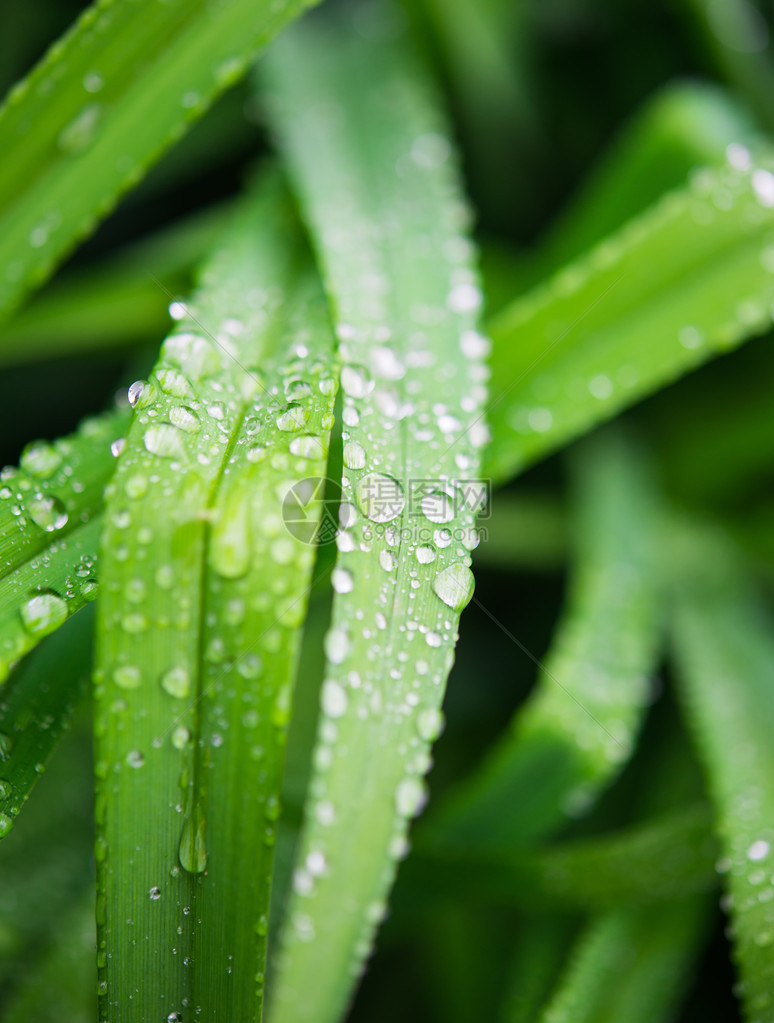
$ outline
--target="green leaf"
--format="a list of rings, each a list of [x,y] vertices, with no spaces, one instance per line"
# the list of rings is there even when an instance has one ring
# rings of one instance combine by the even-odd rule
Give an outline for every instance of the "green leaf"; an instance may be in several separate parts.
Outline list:
[[[395,23],[378,18],[351,27],[313,21],[286,35],[264,61],[274,123],[319,254],[336,319],[342,359],[344,492],[332,624],[326,640],[327,663],[313,774],[271,1009],[274,1023],[336,1020],[342,1013],[381,916],[410,820],[421,808],[429,744],[439,731],[444,683],[451,666],[459,613],[472,593],[469,547],[474,546],[472,511],[479,488],[465,489],[477,470],[477,448],[485,437],[479,418],[484,393],[483,342],[474,329],[480,294],[470,263],[471,248],[446,129],[419,68],[410,59]]]
[[[128,420],[127,410],[118,410],[103,417],[86,420],[75,435],[49,443],[41,441],[30,443],[22,454],[19,467],[6,467],[0,475],[0,592],[0,683],[5,679],[14,663],[97,595],[95,568],[104,488],[116,464],[110,447],[119,442]]]
[[[265,43],[308,4],[310,0],[280,0],[276,3],[235,0],[214,5],[203,0],[181,0],[177,3],[102,1],[87,9],[67,34],[55,43],[30,75],[12,89],[0,113],[0,150],[14,154],[0,166],[0,317],[8,314],[31,288],[40,284],[70,250],[108,214],[120,195],[138,183],[146,170],[227,87],[235,82]]]
[[[96,687],[99,966],[103,1014],[116,1022],[182,1014],[193,1004],[200,1019],[260,1019],[272,859],[291,686],[313,563],[313,535],[297,536],[282,523],[283,499],[291,485],[323,476],[336,385],[328,314],[278,180],[272,179],[241,209],[176,331],[167,339],[151,380],[130,389],[137,410],[110,490],[103,545],[105,582],[99,606]],[[301,485],[302,508],[314,526],[321,511],[317,492]]]
[[[675,560],[676,599],[672,621],[681,689],[716,809],[724,857],[717,862],[730,896],[735,956],[741,975],[741,992],[749,1020],[758,1020],[768,1012],[774,992],[774,962],[771,951],[774,940],[774,907],[768,897],[774,841],[774,776],[771,763],[771,736],[774,725],[774,647],[768,610],[762,606],[729,546],[718,536],[693,537],[689,556]]]
[[[493,391],[488,413],[493,439],[487,451],[485,471],[502,481],[591,427],[713,357],[768,329],[774,302],[774,175],[767,164],[752,165],[750,154],[742,147],[732,158],[745,170],[731,165],[697,174],[686,188],[672,193],[590,252],[499,314],[491,324]]]
[[[596,919],[579,939],[564,977],[540,1018],[540,1023],[657,1023],[672,1019],[686,987],[699,950],[707,915],[705,900],[696,898],[662,906],[620,911]]]
[[[93,351],[157,339],[168,330],[170,296],[187,292],[192,268],[213,245],[226,211],[220,205],[179,221],[101,261],[68,272],[57,278],[0,330],[0,365],[18,364],[87,351]]]
[[[19,667],[9,681],[0,704],[0,838],[5,837],[43,771],[64,730],[69,727],[74,711],[83,700],[90,678],[90,654],[93,631],[93,615],[85,612],[47,642]]]
[[[488,752],[480,768],[442,803],[432,824],[428,819],[424,837],[430,847],[483,848],[530,840],[550,832],[587,809],[601,789],[608,785],[628,758],[648,701],[648,676],[655,668],[658,651],[659,616],[655,502],[641,450],[613,431],[592,439],[580,452],[576,467],[575,564],[568,603],[545,663],[536,662],[540,670],[537,686],[503,737]],[[513,645],[525,651],[517,637]]]
[[[458,891],[468,897],[525,909],[571,909],[579,911],[601,911],[632,903],[646,903],[707,891],[716,881],[717,846],[711,832],[712,817],[707,807],[698,804],[610,834],[566,841],[557,845],[532,849],[504,847],[454,856],[454,852],[416,860],[406,868],[414,885]]]

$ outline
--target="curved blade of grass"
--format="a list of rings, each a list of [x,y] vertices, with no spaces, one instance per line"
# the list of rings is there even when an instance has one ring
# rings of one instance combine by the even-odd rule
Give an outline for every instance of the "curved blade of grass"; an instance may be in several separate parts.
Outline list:
[[[137,409],[110,493],[103,546],[106,578],[98,617],[97,734],[98,909],[102,1013],[115,1021],[184,1016],[193,1005],[199,1019],[259,1020],[272,854],[290,689],[314,549],[285,530],[280,513],[283,493],[292,482],[322,475],[336,389],[331,370],[333,338],[310,308],[308,267],[288,205],[275,180],[247,205],[208,270],[177,332],[167,340],[151,381],[135,394]]]
[[[568,206],[559,216],[528,261],[525,271],[535,283],[583,254],[660,199],[666,192],[683,186],[690,173],[700,167],[722,165],[727,160],[727,153],[761,143],[760,135],[748,110],[723,88],[705,82],[680,81],[668,84],[635,113],[596,165]]]
[[[508,985],[499,1018],[504,1023],[534,1023],[543,1005],[550,993],[562,968],[577,927],[573,919],[567,916],[550,916],[544,913],[535,918],[527,918],[522,924],[513,953],[509,970]]]
[[[19,467],[7,467],[0,474],[0,681],[4,681],[15,662],[87,602],[95,598],[98,587],[94,576],[104,489],[116,464],[110,447],[121,438],[129,418],[127,410],[118,410],[105,416],[85,421],[76,434],[48,443],[35,441],[24,450]]]
[[[417,858],[407,871],[415,884],[469,893],[472,897],[525,909],[565,908],[580,911],[610,910],[624,904],[666,900],[709,890],[715,883],[718,848],[711,831],[712,817],[707,807],[700,804],[614,833],[563,842],[555,846],[535,850],[511,849],[487,850],[486,855],[438,855],[431,859]]]
[[[772,849],[774,845],[774,784],[771,761],[771,737],[774,724],[774,650],[770,621],[724,541],[707,536],[693,548],[690,561],[681,561],[673,620],[673,634],[679,670],[678,679],[715,803],[724,856],[718,863],[730,896],[735,956],[741,975],[741,992],[749,1020],[758,1020],[769,1011],[774,990],[774,962],[771,951],[774,940],[774,906],[770,898]]]
[[[145,341],[163,336],[169,325],[169,290],[176,294],[188,292],[191,270],[213,246],[226,211],[219,205],[173,224],[101,261],[98,267],[92,264],[58,277],[0,331],[0,365],[11,365]]]
[[[95,932],[93,894],[91,890],[64,918],[57,921],[57,931],[50,946],[37,956],[34,963],[4,1006],[2,1017],[4,1023],[58,1023],[64,1018],[70,1023],[92,1023],[97,1018],[96,971],[94,960]]]
[[[707,917],[707,905],[705,899],[695,898],[662,906],[621,911],[597,919],[578,940],[572,959],[557,989],[540,1018],[540,1023],[657,1023],[672,1019],[690,978],[691,971],[700,950]]]
[[[621,435],[610,431],[592,439],[578,454],[575,520],[576,561],[567,607],[533,693],[515,717],[511,727],[487,755],[481,767],[442,804],[432,824],[428,820],[424,836],[430,848],[447,844],[477,848],[530,840],[553,831],[572,816],[584,812],[602,788],[610,783],[630,754],[648,699],[648,676],[654,669],[658,652],[659,616],[657,575],[655,567],[656,511],[643,453]]]
[[[310,0],[235,0],[215,5],[204,0],[182,0],[177,3],[102,1],[87,9],[67,34],[55,44],[28,77],[12,89],[0,113],[0,150],[14,155],[0,166],[0,317],[8,314],[30,288],[39,285],[78,241],[108,213],[120,195],[138,182],[148,167],[225,88],[237,80],[260,49],[281,27],[307,6]]]
[[[90,656],[93,631],[93,616],[85,612],[48,641],[23,664],[9,682],[0,702],[0,838],[4,838],[12,828],[15,819],[46,766],[64,731],[69,727],[74,711],[83,699],[90,680]]]
[[[764,331],[771,325],[774,300],[774,176],[768,164],[753,165],[751,155],[741,146],[732,156],[736,165],[698,173],[687,188],[672,193],[585,256],[504,310],[491,322],[493,379],[498,385],[488,409],[493,440],[486,452],[485,472],[502,480],[589,428],[715,356]]]
[[[465,222],[445,128],[428,95],[428,87],[387,23],[385,34],[377,33],[378,22],[359,21],[361,36],[348,25],[306,24],[282,39],[265,63],[274,119],[323,267],[341,341],[344,433],[344,497],[332,625],[326,641],[327,664],[313,774],[271,1010],[274,1023],[335,1020],[343,1011],[381,915],[410,819],[421,809],[429,743],[438,733],[444,683],[451,665],[459,613],[473,592],[469,566],[473,514],[451,481],[463,483],[477,472],[477,446],[485,439],[478,418],[483,392],[482,340],[473,329],[480,296],[469,262],[471,245],[462,233]]]

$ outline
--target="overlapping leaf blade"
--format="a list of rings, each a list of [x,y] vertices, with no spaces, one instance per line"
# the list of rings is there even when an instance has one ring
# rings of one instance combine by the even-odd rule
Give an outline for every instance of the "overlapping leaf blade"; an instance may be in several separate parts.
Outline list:
[[[98,621],[97,732],[98,910],[102,1012],[115,1020],[175,1018],[195,1005],[198,1019],[259,1019],[272,851],[291,682],[314,548],[284,529],[281,514],[283,491],[306,476],[322,476],[335,394],[331,335],[314,307],[314,280],[278,181],[272,180],[246,204],[207,271],[179,329],[166,341],[151,381],[131,389],[137,412],[110,491],[104,542],[105,580]],[[306,511],[315,514],[314,493]]]
[[[103,492],[116,463],[110,447],[121,438],[128,421],[128,411],[120,409],[103,417],[85,421],[76,434],[50,443],[34,442],[25,449],[19,467],[6,467],[0,477],[0,678],[3,682],[13,664],[45,637],[65,622],[69,616],[97,595],[95,572]]]
[[[497,479],[507,478],[528,464],[704,362],[765,331],[771,324],[774,295],[774,176],[768,163],[754,164],[749,152],[740,145],[731,155],[735,164],[697,174],[686,188],[671,193],[583,257],[497,315],[489,326],[493,342],[492,367],[495,382],[489,412],[493,441],[488,447],[484,470]]]
[[[647,472],[636,446],[631,448],[624,435],[609,432],[593,439],[579,454],[576,518],[576,565],[568,606],[534,691],[519,711],[506,735],[489,751],[482,766],[442,806],[425,836],[429,846],[491,847],[540,837],[586,809],[602,787],[609,783],[631,752],[648,699],[648,675],[655,669],[659,630],[659,581],[656,557],[657,511]]]
[[[450,667],[459,611],[470,596],[469,552],[473,514],[451,481],[466,482],[477,470],[477,446],[485,439],[479,418],[485,375],[480,360],[487,346],[474,329],[480,294],[470,264],[471,245],[464,235],[466,219],[453,169],[450,145],[422,75],[405,52],[397,24],[383,7],[353,24],[306,23],[279,41],[265,63],[273,119],[319,254],[336,318],[343,366],[344,486],[332,627],[326,640],[327,664],[313,774],[271,1010],[274,1021],[335,1020],[340,1016],[369,947],[405,840],[408,819],[421,809],[429,743],[438,731],[444,682]]]
[[[68,251],[106,215],[120,195],[138,182],[148,167],[224,89],[238,79],[265,42],[309,3],[304,0],[285,0],[275,3],[236,0],[215,4],[200,0],[176,2],[102,0],[88,9],[68,33],[54,45],[28,77],[12,89],[0,113],[0,149],[14,154],[0,167],[0,317],[8,314],[29,288],[41,283]]]
[[[741,975],[741,994],[749,1020],[759,1020],[769,1011],[774,990],[774,962],[770,953],[774,937],[774,907],[767,894],[771,891],[771,862],[774,845],[774,779],[771,764],[771,736],[774,725],[774,646],[769,615],[757,597],[739,562],[724,540],[707,534],[697,541],[695,531],[686,560],[678,559],[673,630],[682,693],[714,800],[724,856],[717,862],[730,895],[735,955]]]

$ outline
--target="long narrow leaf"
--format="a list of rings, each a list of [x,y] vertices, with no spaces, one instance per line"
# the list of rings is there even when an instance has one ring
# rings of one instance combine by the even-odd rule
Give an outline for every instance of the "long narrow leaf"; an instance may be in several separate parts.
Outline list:
[[[688,187],[672,193],[593,250],[499,314],[491,324],[493,380],[498,381],[488,410],[493,440],[486,452],[485,470],[497,479],[504,479],[598,423],[710,359],[763,332],[770,326],[774,304],[774,175],[769,164],[754,164],[750,153],[741,146],[731,156],[735,164],[697,174]]]
[[[474,327],[481,296],[469,262],[471,253],[449,140],[421,73],[406,54],[387,7],[358,27],[307,23],[281,40],[265,61],[275,124],[324,270],[341,344],[344,433],[344,491],[332,626],[326,641],[327,663],[313,774],[272,1004],[275,1023],[336,1020],[343,1011],[381,915],[411,817],[421,810],[429,744],[438,732],[444,683],[451,665],[459,613],[471,596],[470,554],[473,513],[463,500],[464,482],[475,475],[483,430],[478,418],[484,391],[483,342]]]
[[[707,914],[706,901],[694,898],[662,907],[621,911],[600,917],[578,941],[575,953],[563,979],[540,1019],[540,1023],[660,1023],[674,1018],[675,1009],[686,988],[691,969],[696,959]]]
[[[774,962],[771,951],[774,940],[774,907],[771,900],[771,866],[774,843],[774,779],[771,761],[771,737],[774,726],[774,650],[770,620],[724,542],[707,537],[694,549],[692,561],[680,563],[673,628],[682,691],[716,807],[724,855],[718,863],[730,896],[735,955],[741,975],[741,993],[750,1020],[758,1020],[769,1011],[774,991]]]
[[[0,681],[4,680],[14,663],[97,594],[95,570],[104,489],[115,467],[114,455],[128,421],[127,410],[118,410],[109,415],[84,422],[76,434],[50,443],[36,441],[25,449],[19,467],[6,467],[0,475]]]
[[[288,21],[308,5],[309,0],[235,0],[214,4],[201,0],[160,3],[153,0],[103,0],[86,10],[70,31],[54,45],[27,78],[12,89],[0,114],[0,151],[14,154],[0,166],[0,317],[8,314],[29,288],[41,283],[75,244],[107,214],[120,195],[137,183],[149,166],[224,89],[238,79],[261,47]]]
[[[110,492],[104,541],[105,582],[98,621],[97,718],[98,911],[102,1013],[114,1021],[184,1017],[193,1005],[198,1019],[260,1019],[272,854],[292,678],[314,547],[284,527],[281,515],[283,495],[293,483],[322,477],[336,386],[332,370],[333,335],[314,307],[314,281],[278,181],[272,181],[246,205],[210,265],[179,329],[166,341],[151,380],[131,388],[137,411]],[[321,511],[316,492],[301,490],[308,520]]]
[[[614,432],[593,439],[583,451],[577,471],[579,485],[576,512],[576,565],[568,606],[539,677],[537,688],[518,712],[508,732],[488,754],[480,769],[446,800],[426,834],[429,844],[492,847],[545,835],[584,810],[628,758],[647,703],[649,674],[654,670],[658,647],[658,576],[655,557],[656,512],[646,468],[639,463],[643,454]]]

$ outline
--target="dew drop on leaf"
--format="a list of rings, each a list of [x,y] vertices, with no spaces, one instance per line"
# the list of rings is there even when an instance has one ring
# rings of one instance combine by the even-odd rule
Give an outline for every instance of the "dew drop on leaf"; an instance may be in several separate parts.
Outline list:
[[[458,563],[448,567],[437,575],[434,579],[432,585],[434,592],[444,603],[455,611],[461,611],[469,602],[474,592],[474,579],[471,570],[464,564]]]
[[[53,532],[63,527],[68,522],[68,514],[62,501],[53,495],[38,493],[27,503],[27,509],[30,517],[34,523],[47,532]]]
[[[20,613],[24,627],[29,634],[41,637],[54,631],[67,620],[68,610],[66,601],[53,590],[43,590],[28,598],[21,608]]]

